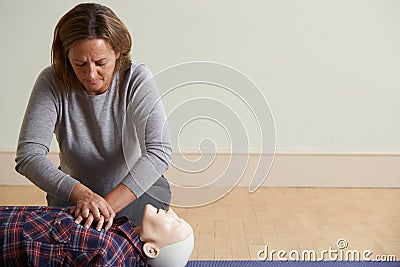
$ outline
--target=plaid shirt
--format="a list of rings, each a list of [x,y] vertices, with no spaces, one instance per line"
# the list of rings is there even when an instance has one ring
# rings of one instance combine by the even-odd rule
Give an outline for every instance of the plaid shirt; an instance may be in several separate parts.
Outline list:
[[[136,233],[130,221],[126,217],[117,219],[109,230],[98,231],[92,228],[86,229],[81,225],[76,224],[73,217],[69,214],[67,209],[51,207],[0,207],[0,266],[117,266],[133,266],[142,267],[149,266],[141,249],[143,244]]]

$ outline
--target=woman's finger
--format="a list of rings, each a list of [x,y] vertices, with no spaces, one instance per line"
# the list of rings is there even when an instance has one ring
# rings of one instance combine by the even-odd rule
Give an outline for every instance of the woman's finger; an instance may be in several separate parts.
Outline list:
[[[95,221],[96,221],[100,220],[101,216],[101,214],[98,207],[96,206],[95,206],[90,209],[90,210],[93,215]]]
[[[106,225],[105,226],[105,230],[106,230],[110,229],[113,223],[113,218],[115,217],[110,217],[109,220],[108,220]]]
[[[91,226],[94,220],[93,215],[90,213],[87,217],[87,218],[85,222],[84,227],[87,229]]]
[[[90,213],[90,209],[85,205],[85,207],[83,207],[80,214],[83,218],[83,219],[87,219]]]
[[[101,231],[102,228],[104,223],[104,216],[100,216],[100,218],[97,222],[96,230],[99,231]]]
[[[107,202],[104,199],[100,204],[98,209],[99,213],[105,217],[105,220],[108,220],[110,216],[109,206]]]
[[[83,220],[82,216],[80,215],[78,215],[75,220],[76,225],[77,224],[81,224],[81,223]]]
[[[110,204],[104,199],[103,198],[100,206],[99,207],[100,214],[104,216],[105,220],[106,221],[107,221],[111,218],[113,218],[115,217],[115,213]]]
[[[79,204],[78,202],[76,208],[74,212],[75,217],[78,217],[80,215],[81,211],[81,209]]]

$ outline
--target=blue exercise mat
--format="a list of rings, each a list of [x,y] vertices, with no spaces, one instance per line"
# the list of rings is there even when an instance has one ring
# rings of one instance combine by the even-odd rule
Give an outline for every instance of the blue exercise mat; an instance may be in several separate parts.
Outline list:
[[[203,261],[199,260],[197,261],[189,261],[186,267],[310,267],[373,267],[400,267],[400,261],[392,262],[383,262],[361,261],[319,261],[315,262],[303,261],[222,261]]]

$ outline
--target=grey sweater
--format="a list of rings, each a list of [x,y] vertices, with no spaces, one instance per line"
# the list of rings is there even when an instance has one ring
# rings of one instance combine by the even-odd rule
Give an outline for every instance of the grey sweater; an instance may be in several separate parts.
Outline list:
[[[67,96],[52,68],[48,67],[40,73],[32,91],[20,132],[16,160],[16,170],[47,193],[49,203],[59,206],[66,206],[75,183],[79,181],[103,197],[122,181],[138,198],[151,187],[167,169],[171,161],[171,148],[165,111],[159,97],[158,89],[148,68],[142,64],[135,64],[128,69],[124,80],[119,80],[119,75],[115,74],[111,86],[105,93],[94,96],[88,95],[84,90],[73,88]],[[54,131],[59,145],[60,167],[56,167],[46,158]]]

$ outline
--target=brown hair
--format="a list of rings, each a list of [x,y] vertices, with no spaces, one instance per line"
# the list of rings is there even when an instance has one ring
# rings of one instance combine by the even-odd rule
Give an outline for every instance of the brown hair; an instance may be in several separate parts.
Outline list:
[[[76,42],[94,38],[101,38],[107,41],[115,53],[121,53],[116,62],[115,71],[120,72],[120,79],[123,79],[124,72],[131,64],[130,52],[132,44],[132,40],[129,32],[126,27],[110,8],[99,4],[91,3],[84,3],[76,6],[64,15],[59,21],[55,28],[51,54],[52,64],[56,74],[65,87],[68,93],[73,86],[81,86],[73,70],[68,57],[69,50]]]

